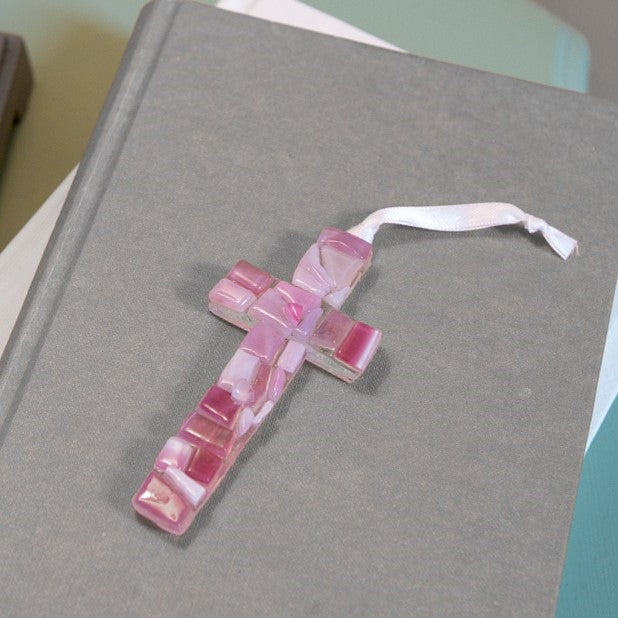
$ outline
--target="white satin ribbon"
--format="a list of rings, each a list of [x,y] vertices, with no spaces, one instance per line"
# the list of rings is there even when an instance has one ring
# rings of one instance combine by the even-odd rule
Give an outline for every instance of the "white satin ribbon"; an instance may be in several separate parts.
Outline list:
[[[540,232],[553,250],[565,260],[577,251],[577,241],[559,230],[549,225],[545,220],[525,212],[513,204],[503,203],[475,203],[467,204],[425,207],[394,207],[377,210],[359,224],[347,231],[371,243],[380,226],[387,223],[396,224],[438,231],[454,232],[474,230],[505,225],[522,224],[531,233]]]

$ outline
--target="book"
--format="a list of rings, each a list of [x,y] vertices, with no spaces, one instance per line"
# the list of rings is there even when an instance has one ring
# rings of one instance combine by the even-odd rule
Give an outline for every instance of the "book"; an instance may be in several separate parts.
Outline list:
[[[0,377],[2,508],[3,611],[86,613],[94,604],[101,613],[341,613],[438,614],[553,613],[615,281],[615,108],[610,103],[230,14],[192,3],[157,2],[142,15],[3,359]],[[241,257],[285,279],[322,226],[350,227],[378,206],[488,200],[500,197],[540,216],[579,239],[583,255],[566,264],[516,230],[492,230],[455,236],[398,229],[382,231],[373,270],[344,311],[385,331],[377,362],[357,385],[349,387],[306,367],[187,536],[178,542],[144,524],[133,514],[129,501],[162,444],[228,360],[243,336],[205,310],[209,288]]]
[[[1,353],[12,329],[43,251],[50,235],[75,173],[75,167],[21,231],[7,250],[0,253],[0,349]],[[216,6],[265,19],[392,49],[398,49],[387,42],[334,17],[296,0],[251,0],[220,0]],[[588,438],[586,449],[590,446],[618,393],[618,302],[614,302]],[[567,28],[560,21],[553,25],[552,33],[556,38],[552,66],[565,68],[579,76],[579,86],[571,84],[574,90],[585,90],[587,75],[585,58],[588,54],[586,44],[572,43],[564,44],[564,38],[568,41],[583,41],[580,34]],[[561,77],[562,73],[554,71],[548,85],[569,86]],[[537,15],[541,14],[545,23],[550,15],[542,9],[524,0],[524,4]],[[533,79],[533,75],[524,72],[511,74],[516,77]],[[417,33],[411,28],[407,34],[418,43]],[[410,43],[407,48],[418,55],[423,55]],[[519,5],[516,12],[521,19],[525,14]],[[415,28],[424,28],[427,24],[412,22]],[[572,51],[573,46],[582,51],[580,56]],[[360,16],[366,19],[368,15],[364,9]],[[493,53],[492,62],[497,59]]]

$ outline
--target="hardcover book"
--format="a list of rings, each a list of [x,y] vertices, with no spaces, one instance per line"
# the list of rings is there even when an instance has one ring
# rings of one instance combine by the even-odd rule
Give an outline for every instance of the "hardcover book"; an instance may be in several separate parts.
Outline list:
[[[616,277],[617,109],[591,98],[253,19],[194,3],[163,0],[145,7],[2,361],[0,372],[1,584],[0,613],[11,615],[291,615],[553,615]],[[523,230],[502,228],[451,235],[405,228],[384,229],[376,241],[372,266],[341,311],[384,332],[374,362],[352,386],[312,366],[304,366],[184,537],[173,537],[142,520],[130,503],[166,438],[174,434],[237,349],[243,333],[208,312],[208,292],[241,258],[288,282],[301,256],[324,227],[351,228],[377,207],[475,202],[511,201],[578,239],[582,254],[565,263]]]

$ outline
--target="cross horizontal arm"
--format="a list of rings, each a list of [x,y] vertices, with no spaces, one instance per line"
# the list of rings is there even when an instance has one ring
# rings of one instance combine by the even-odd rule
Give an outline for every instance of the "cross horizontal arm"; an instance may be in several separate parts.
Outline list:
[[[270,277],[267,287],[260,289],[253,287],[253,292],[236,281],[241,280],[247,281],[247,273],[254,273],[266,283],[265,273],[246,262],[239,262],[228,275],[216,284],[209,295],[209,308],[213,314],[247,331],[260,323],[268,324],[287,339],[301,343],[306,350],[306,360],[347,382],[355,381],[366,368],[376,349],[380,339],[380,331],[355,320],[324,302],[317,296],[297,286]]]

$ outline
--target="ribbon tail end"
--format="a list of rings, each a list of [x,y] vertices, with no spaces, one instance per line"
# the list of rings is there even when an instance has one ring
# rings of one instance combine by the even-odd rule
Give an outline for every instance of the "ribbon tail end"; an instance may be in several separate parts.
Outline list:
[[[579,255],[579,249],[577,240],[554,228],[548,226],[548,229],[543,231],[543,234],[548,243],[563,260],[566,260],[573,255]]]

